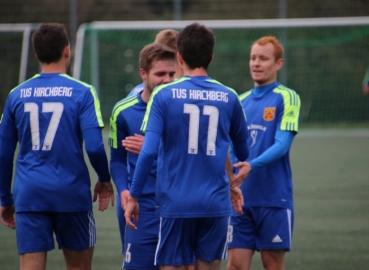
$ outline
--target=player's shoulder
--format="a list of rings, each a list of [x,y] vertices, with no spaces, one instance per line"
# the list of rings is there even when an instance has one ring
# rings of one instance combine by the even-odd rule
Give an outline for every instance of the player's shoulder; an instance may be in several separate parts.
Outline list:
[[[181,86],[185,84],[190,81],[191,81],[191,78],[187,77],[182,77],[172,82],[165,84],[159,85],[153,90],[159,91],[166,88],[172,88],[177,86]]]
[[[162,91],[174,88],[183,86],[183,83],[190,80],[190,78],[184,77],[182,77],[170,83],[158,85],[159,86],[155,87],[151,95],[151,98],[149,99],[153,99],[155,98],[159,95],[162,95],[166,93],[172,93],[169,91]]]
[[[206,80],[211,83],[212,83],[218,87],[218,89],[221,89],[225,91],[230,93],[230,94],[235,96],[238,97],[238,93],[232,88],[226,85],[225,85],[217,80],[213,79],[214,78],[210,78]]]
[[[21,83],[12,89],[10,90],[9,95],[10,96],[14,95],[16,93],[22,89],[26,89],[32,87],[35,79],[40,76],[40,74],[36,74],[36,75]]]
[[[296,91],[281,84],[280,84],[272,90],[276,94],[280,95],[283,100],[284,100],[284,104],[288,106],[288,105],[295,106],[300,106],[300,98],[297,92]]]
[[[274,92],[281,93],[296,93],[294,94],[298,95],[296,91],[284,85],[280,84],[278,84],[273,90]]]
[[[122,112],[130,108],[136,104],[139,103],[138,95],[136,94],[134,95],[128,96],[117,102],[114,106],[112,111],[112,115],[117,115]]]
[[[94,89],[94,87],[92,85],[80,80],[74,78],[69,75],[64,73],[60,73],[59,76],[64,82],[68,82],[74,86],[77,87],[89,89]]]
[[[142,83],[140,84],[135,86],[130,92],[127,96],[137,95],[135,94],[142,92],[144,89],[144,84]]]
[[[252,89],[249,90],[239,95],[239,100],[242,101],[246,99],[248,97],[249,97],[252,92]]]

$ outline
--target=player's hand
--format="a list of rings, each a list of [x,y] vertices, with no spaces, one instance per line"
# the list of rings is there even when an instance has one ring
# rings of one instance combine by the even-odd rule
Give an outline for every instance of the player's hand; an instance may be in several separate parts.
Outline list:
[[[127,205],[124,216],[125,216],[126,224],[132,229],[137,230],[137,227],[133,224],[132,220],[132,218],[134,222],[138,222],[139,204],[138,206],[137,199],[131,196],[129,196],[128,200]]]
[[[247,162],[239,162],[233,165],[236,168],[238,168],[238,172],[230,181],[231,188],[232,187],[240,187],[243,182],[250,173],[252,168],[251,169],[251,165]]]
[[[120,197],[121,202],[121,206],[124,211],[126,211],[128,200],[130,193],[128,190],[125,190],[121,192]]]
[[[12,206],[5,207],[1,207],[0,210],[1,221],[4,225],[13,229],[15,229],[16,225],[15,223],[15,219],[14,215],[15,211],[14,205],[10,205]]]
[[[98,204],[98,208],[101,212],[107,209],[109,205],[110,200],[111,201],[111,205],[114,206],[114,190],[111,181],[107,182],[105,182],[97,181],[95,185],[94,191],[93,202],[95,202],[99,197]]]
[[[232,205],[236,213],[240,214],[244,214],[243,213],[242,209],[244,205],[244,200],[242,192],[240,188],[238,187],[231,187],[230,189],[231,199]]]
[[[123,140],[122,141],[122,145],[125,149],[127,151],[138,155],[140,152],[143,144],[144,138],[145,137],[139,134],[134,134],[134,136],[128,136]]]

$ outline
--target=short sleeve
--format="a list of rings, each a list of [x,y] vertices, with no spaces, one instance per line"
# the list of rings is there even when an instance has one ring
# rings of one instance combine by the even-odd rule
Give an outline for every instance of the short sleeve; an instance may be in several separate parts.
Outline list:
[[[280,93],[282,98],[280,107],[279,112],[279,119],[280,123],[279,126],[279,130],[290,131],[298,132],[299,120],[300,111],[301,103],[299,95],[295,91],[288,89],[284,89],[282,90],[276,90],[274,91]]]

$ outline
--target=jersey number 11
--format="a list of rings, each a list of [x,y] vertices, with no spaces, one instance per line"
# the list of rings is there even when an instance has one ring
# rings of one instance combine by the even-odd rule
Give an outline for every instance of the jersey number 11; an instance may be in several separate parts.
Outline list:
[[[199,133],[200,113],[200,109],[197,105],[193,104],[189,104],[185,103],[184,106],[184,113],[189,114],[190,118],[189,119],[189,131],[188,150],[188,154],[198,154],[198,139]],[[209,117],[208,131],[207,142],[206,154],[212,156],[216,156],[216,149],[215,145],[217,134],[218,122],[219,116],[219,112],[218,108],[214,106],[204,105],[203,110],[203,115],[208,115]]]

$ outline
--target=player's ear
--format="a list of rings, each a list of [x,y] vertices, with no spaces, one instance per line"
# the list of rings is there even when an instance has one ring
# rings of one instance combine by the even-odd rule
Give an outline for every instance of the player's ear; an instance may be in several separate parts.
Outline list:
[[[145,81],[146,81],[147,76],[146,71],[142,68],[140,68],[140,75],[142,80]]]
[[[281,57],[280,60],[279,58],[276,62],[277,68],[277,70],[280,70],[283,66],[284,61],[283,60]]]
[[[63,56],[66,58],[70,57],[70,46],[66,46],[63,50]]]
[[[182,66],[184,62],[184,61],[180,53],[178,52],[177,51],[177,56],[179,64]]]

